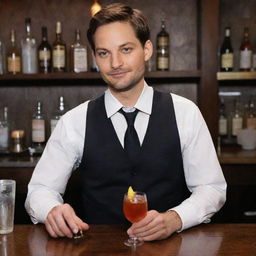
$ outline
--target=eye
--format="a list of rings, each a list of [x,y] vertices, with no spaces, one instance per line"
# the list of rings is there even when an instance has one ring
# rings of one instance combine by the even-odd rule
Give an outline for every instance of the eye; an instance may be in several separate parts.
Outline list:
[[[133,48],[131,47],[124,47],[123,49],[122,47],[122,52],[125,53],[130,53],[131,52]]]
[[[98,50],[97,54],[99,57],[104,58],[108,56],[108,51],[101,51],[103,50],[99,51]]]

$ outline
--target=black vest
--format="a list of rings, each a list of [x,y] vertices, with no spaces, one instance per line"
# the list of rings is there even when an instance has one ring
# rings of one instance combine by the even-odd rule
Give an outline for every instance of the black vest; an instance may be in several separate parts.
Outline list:
[[[190,195],[185,182],[179,136],[176,121],[172,98],[170,94],[166,94],[154,91],[152,111],[142,146],[141,151],[136,164],[132,165],[127,157],[123,148],[118,139],[110,118],[107,118],[104,101],[104,95],[90,102],[88,106],[84,150],[80,168],[80,178],[82,194],[83,212],[82,218],[88,223],[99,224],[108,224],[125,222],[122,210],[122,203],[124,194],[130,185],[136,190],[146,192],[148,200],[149,209],[153,209],[162,212],[179,204]]]

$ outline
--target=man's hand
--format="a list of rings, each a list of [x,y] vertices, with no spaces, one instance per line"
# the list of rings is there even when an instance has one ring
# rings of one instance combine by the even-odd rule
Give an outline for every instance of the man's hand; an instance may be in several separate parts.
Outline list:
[[[80,230],[88,230],[89,228],[88,224],[84,223],[75,213],[74,209],[68,204],[65,204],[54,207],[48,214],[45,223],[46,228],[48,232],[51,236],[55,238],[58,237],[67,237],[72,238],[74,234],[75,234]]]
[[[181,229],[182,227],[182,222],[178,214],[174,211],[169,211],[164,213],[160,213],[154,210],[150,210],[152,211],[148,211],[147,216],[142,220],[136,223],[132,223],[134,224],[129,228],[127,232],[129,236],[133,237],[134,236],[142,240],[147,241],[159,240],[164,239],[168,237],[175,232]]]

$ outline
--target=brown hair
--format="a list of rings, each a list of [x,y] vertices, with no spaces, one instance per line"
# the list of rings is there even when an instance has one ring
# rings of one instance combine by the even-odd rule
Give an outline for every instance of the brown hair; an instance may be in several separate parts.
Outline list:
[[[105,7],[93,16],[89,24],[89,27],[87,31],[87,37],[91,47],[94,52],[95,50],[94,37],[95,31],[96,33],[97,28],[103,25],[118,21],[125,22],[129,22],[133,28],[135,32],[136,36],[139,40],[142,46],[144,47],[145,43],[150,37],[150,32],[149,27],[147,21],[145,17],[140,10],[136,9],[132,9],[132,8],[124,4],[118,3],[114,3],[116,4],[111,4]]]

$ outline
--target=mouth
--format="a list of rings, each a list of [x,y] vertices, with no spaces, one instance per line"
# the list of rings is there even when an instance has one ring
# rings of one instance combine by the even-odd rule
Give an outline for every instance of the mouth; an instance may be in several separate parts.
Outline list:
[[[128,71],[116,71],[108,73],[108,75],[114,78],[119,78],[124,76]]]

